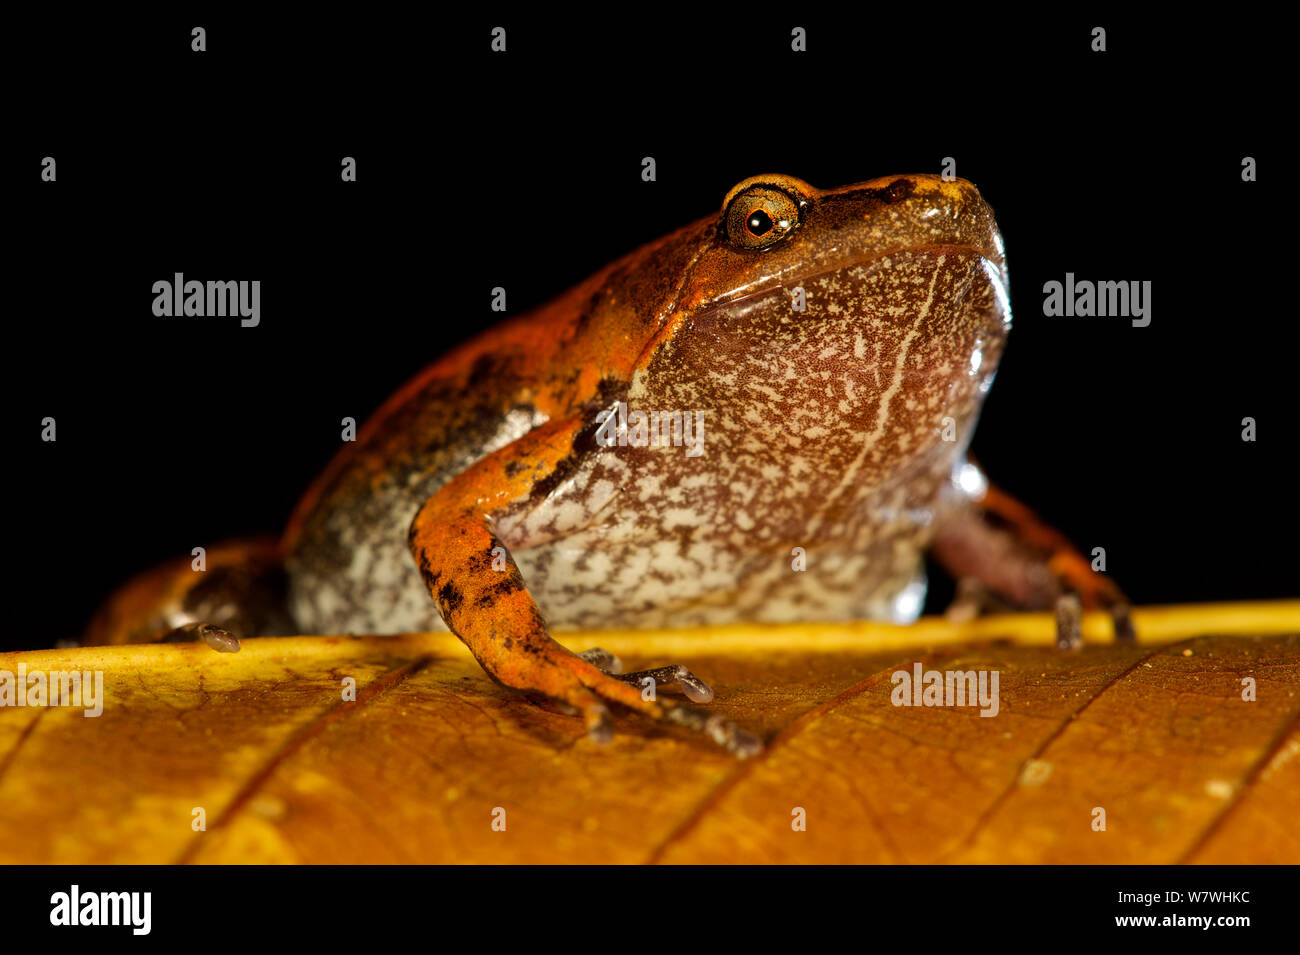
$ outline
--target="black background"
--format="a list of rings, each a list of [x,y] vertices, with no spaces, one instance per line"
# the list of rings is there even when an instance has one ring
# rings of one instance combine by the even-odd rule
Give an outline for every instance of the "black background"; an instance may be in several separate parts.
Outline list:
[[[1299,570],[1295,484],[1297,314],[1291,297],[1293,210],[1278,140],[1293,123],[1277,23],[1143,22],[1113,14],[1019,16],[971,7],[766,11],[747,5],[728,17],[642,6],[579,16],[557,13],[304,19],[290,24],[189,12],[145,20],[57,18],[10,24],[10,116],[4,182],[10,239],[5,357],[11,615],[0,648],[47,646],[78,634],[98,602],[134,571],[227,537],[281,528],[301,490],[338,447],[341,417],[364,418],[394,389],[450,345],[493,323],[488,290],[506,286],[512,314],[542,302],[634,247],[717,209],[727,189],[745,176],[776,170],[825,188],[895,173],[936,172],[947,155],[994,207],[1008,244],[1015,327],[972,448],[991,476],[1088,549],[1105,546],[1110,570],[1138,604],[1295,596]],[[245,330],[236,319],[156,319],[151,284],[180,270],[188,278],[262,280],[262,325]],[[1152,281],[1152,325],[1134,329],[1126,319],[1042,317],[1042,284],[1069,271],[1082,279]],[[808,28],[808,53],[789,52],[791,26]],[[507,26],[509,52],[493,55],[488,31]],[[1108,52],[1089,51],[1093,25],[1108,27]],[[340,182],[341,157],[357,157],[358,183]],[[40,182],[40,159],[57,157],[58,183]],[[193,25],[207,27],[207,53],[189,50]],[[41,443],[40,420],[57,418],[58,443]],[[1241,158],[1257,158],[1259,182],[1241,182]],[[658,182],[641,181],[641,157],[656,157]],[[1244,416],[1258,420],[1258,442],[1239,439]],[[941,607],[947,588],[937,583],[929,609]]]

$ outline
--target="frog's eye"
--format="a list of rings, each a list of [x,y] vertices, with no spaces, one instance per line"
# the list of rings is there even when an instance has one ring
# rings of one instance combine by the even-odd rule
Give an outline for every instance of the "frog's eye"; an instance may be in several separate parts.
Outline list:
[[[724,224],[729,242],[738,249],[759,250],[768,248],[780,241],[798,227],[808,204],[807,197],[770,184],[753,184],[732,195],[725,209]]]

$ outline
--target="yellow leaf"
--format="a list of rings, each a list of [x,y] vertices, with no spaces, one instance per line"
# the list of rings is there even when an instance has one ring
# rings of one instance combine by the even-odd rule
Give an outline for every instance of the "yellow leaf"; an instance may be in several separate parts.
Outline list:
[[[991,617],[958,627],[930,618],[909,629],[877,624],[730,627],[691,631],[559,634],[574,650],[603,645],[633,667],[685,661],[718,691],[713,709],[768,737],[765,753],[743,763],[678,730],[626,716],[609,746],[590,742],[577,719],[537,707],[489,681],[458,641],[447,633],[381,638],[312,637],[248,640],[238,655],[181,643],[0,654],[0,672],[102,671],[105,698],[98,718],[71,707],[0,707],[0,863],[338,862],[1300,862],[1300,636],[1300,602],[1141,609],[1134,616],[1143,646],[1112,646],[1101,618],[1085,620],[1086,649],[1064,654],[1052,648],[1049,615]],[[985,719],[974,706],[893,706],[891,675],[919,663],[926,669],[999,672],[998,715]],[[1243,699],[1245,677],[1255,680],[1254,701]],[[355,680],[355,700],[344,699],[346,679]],[[1105,830],[1094,829],[1097,808],[1105,811]]]

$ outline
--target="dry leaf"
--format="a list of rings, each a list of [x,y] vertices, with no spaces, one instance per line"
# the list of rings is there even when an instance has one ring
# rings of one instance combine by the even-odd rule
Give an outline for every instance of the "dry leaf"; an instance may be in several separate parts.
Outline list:
[[[112,647],[0,654],[0,671],[103,670],[106,700],[98,719],[71,708],[0,708],[0,863],[339,862],[1300,862],[1300,636],[1300,602],[1139,610],[1135,622],[1153,646],[1091,645],[1072,655],[1049,648],[1052,621],[1044,615],[990,618],[960,628],[932,619],[908,629],[871,624],[719,628],[708,632],[561,634],[574,649],[601,644],[634,666],[686,661],[718,690],[713,709],[769,736],[768,749],[743,763],[690,736],[628,717],[607,747],[587,740],[577,719],[533,707],[490,681],[453,637],[250,639],[238,655],[217,654],[200,645]],[[890,675],[919,661],[927,668],[999,671],[1000,713],[984,719],[974,707],[894,707]],[[1089,619],[1087,634],[1104,640],[1104,620]],[[1243,701],[1244,677],[1256,680],[1256,701]],[[341,699],[346,677],[356,680],[356,701]],[[1106,831],[1092,830],[1097,807],[1106,810]],[[206,830],[192,829],[196,808],[205,813]],[[791,828],[802,809],[807,831]]]

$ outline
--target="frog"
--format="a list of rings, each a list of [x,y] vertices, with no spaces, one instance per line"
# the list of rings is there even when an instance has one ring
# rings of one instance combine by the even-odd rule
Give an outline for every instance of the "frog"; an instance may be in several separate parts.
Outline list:
[[[994,605],[1056,610],[1060,645],[1077,646],[1081,608],[1106,608],[1121,639],[1133,638],[1127,599],[1060,534],[990,482],[967,449],[1003,352],[1012,320],[1005,246],[991,207],[972,183],[952,176],[894,175],[823,190],[788,174],[744,178],[726,193],[719,210],[623,256],[541,307],[512,316],[438,358],[384,402],[306,490],[281,535],[212,548],[203,575],[181,561],[141,576],[108,601],[87,630],[87,644],[200,639],[218,651],[238,651],[240,637],[293,633],[378,634],[451,630],[495,682],[578,715],[593,740],[609,741],[616,713],[684,726],[743,758],[762,751],[763,739],[707,708],[714,689],[684,666],[671,664],[626,673],[612,653],[569,650],[551,631],[855,620],[915,621],[923,606],[926,553],[959,581],[954,620]]]

